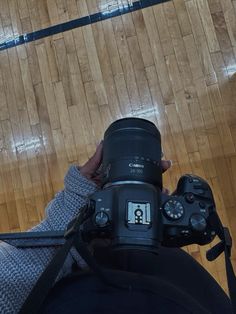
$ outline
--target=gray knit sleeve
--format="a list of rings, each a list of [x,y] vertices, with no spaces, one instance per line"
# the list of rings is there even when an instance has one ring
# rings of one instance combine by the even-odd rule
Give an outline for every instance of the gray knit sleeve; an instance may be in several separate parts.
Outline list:
[[[21,307],[40,275],[49,263],[56,252],[57,248],[18,249],[5,243],[0,243],[0,314],[13,314],[18,313]],[[88,180],[80,174],[80,172],[76,166],[71,166],[65,177],[64,183],[65,187],[63,191],[57,193],[54,199],[47,205],[45,219],[38,225],[28,231],[65,230],[67,225],[78,213],[80,208],[85,205],[89,196],[95,192],[97,188],[96,184]],[[57,279],[58,280],[71,272],[71,267],[74,262],[78,263],[82,267],[86,264],[73,248],[69,254],[61,271]]]

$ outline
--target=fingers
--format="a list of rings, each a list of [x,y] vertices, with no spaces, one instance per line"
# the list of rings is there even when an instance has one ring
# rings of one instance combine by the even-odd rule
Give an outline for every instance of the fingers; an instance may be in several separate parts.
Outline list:
[[[103,141],[101,141],[99,145],[97,147],[96,151],[92,157],[90,158],[91,162],[92,165],[93,163],[94,170],[95,172],[100,165],[102,161],[102,157],[103,145]]]
[[[81,173],[88,177],[90,177],[95,174],[95,173],[98,169],[100,166],[102,162],[103,140],[97,147],[96,151],[92,157],[88,160],[84,166],[80,168]],[[171,160],[161,160],[162,171],[163,173],[170,168],[172,164]]]
[[[161,160],[161,164],[163,172],[163,173],[171,167],[172,163],[172,161],[170,160]]]
[[[166,188],[163,187],[162,190],[163,193],[169,195],[170,194],[170,190]]]
[[[97,147],[96,151],[92,157],[85,163],[85,165],[80,168],[81,173],[86,175],[87,176],[92,175],[99,167],[101,165],[102,159],[103,141],[97,146]]]
[[[170,160],[162,160],[161,163],[163,173],[168,170],[171,166],[172,165],[172,161]],[[163,187],[162,191],[163,193],[168,195],[170,194],[170,190],[166,188]]]
[[[90,179],[100,188],[102,187],[102,183],[100,179],[100,178],[95,179],[97,178],[92,178],[94,179]]]

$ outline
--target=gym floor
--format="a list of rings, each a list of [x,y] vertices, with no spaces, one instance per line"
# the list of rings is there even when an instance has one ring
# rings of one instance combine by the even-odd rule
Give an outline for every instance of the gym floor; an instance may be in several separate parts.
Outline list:
[[[173,166],[164,176],[164,185],[173,191],[180,176],[185,173],[193,173],[206,179],[212,187],[218,211],[224,225],[229,226],[233,238],[236,242],[236,60],[236,0],[175,0],[171,1],[151,0],[134,1],[126,0],[0,0],[0,232],[13,232],[27,230],[43,219],[45,206],[63,186],[63,179],[69,165],[73,163],[82,165],[94,152],[106,129],[112,121],[124,117],[141,117],[154,122],[161,132],[164,158],[172,160]],[[206,268],[227,292],[227,286],[223,255],[214,262],[206,261],[205,253],[217,240],[210,245],[202,246],[194,245],[184,248]],[[234,247],[232,260],[236,272],[236,251]]]

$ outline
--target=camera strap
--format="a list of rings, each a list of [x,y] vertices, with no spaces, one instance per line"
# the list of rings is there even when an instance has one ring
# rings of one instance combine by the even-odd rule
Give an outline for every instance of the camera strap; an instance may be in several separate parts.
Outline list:
[[[45,270],[39,278],[29,295],[20,310],[19,314],[34,314],[38,313],[42,305],[53,286],[59,273],[72,246],[75,246],[81,257],[85,260],[88,265],[100,279],[102,279],[104,283],[120,288],[126,288],[121,285],[117,285],[109,279],[98,265],[93,257],[90,253],[85,244],[81,239],[80,232],[80,225],[86,220],[89,215],[87,209],[87,205],[80,209],[80,213],[75,219],[71,221],[65,234],[66,241],[62,247],[58,251],[53,258]]]
[[[225,258],[225,263],[227,280],[230,298],[233,313],[236,314],[236,278],[230,258],[231,254],[232,243],[232,239],[230,235],[229,229],[223,226],[216,212],[214,212],[209,216],[209,221],[212,226],[216,232],[221,241],[209,250],[207,251],[206,256],[209,261],[212,261],[216,259],[220,254],[224,252]]]
[[[45,270],[39,278],[20,310],[19,314],[33,314],[38,312],[46,297],[53,286],[60,270],[62,268],[66,258],[70,250],[74,244],[79,233],[79,228],[81,224],[86,218],[86,212],[87,206],[81,207],[80,214],[68,225],[72,227],[66,232],[64,236],[65,236],[66,240],[64,244],[57,252]]]

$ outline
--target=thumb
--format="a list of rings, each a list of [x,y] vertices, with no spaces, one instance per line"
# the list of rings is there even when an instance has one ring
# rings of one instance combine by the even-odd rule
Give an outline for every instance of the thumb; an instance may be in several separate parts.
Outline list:
[[[87,175],[91,175],[92,174],[98,169],[101,164],[102,160],[102,154],[103,144],[103,140],[98,146],[95,153],[94,154],[85,164],[82,168],[81,166],[81,171]]]

